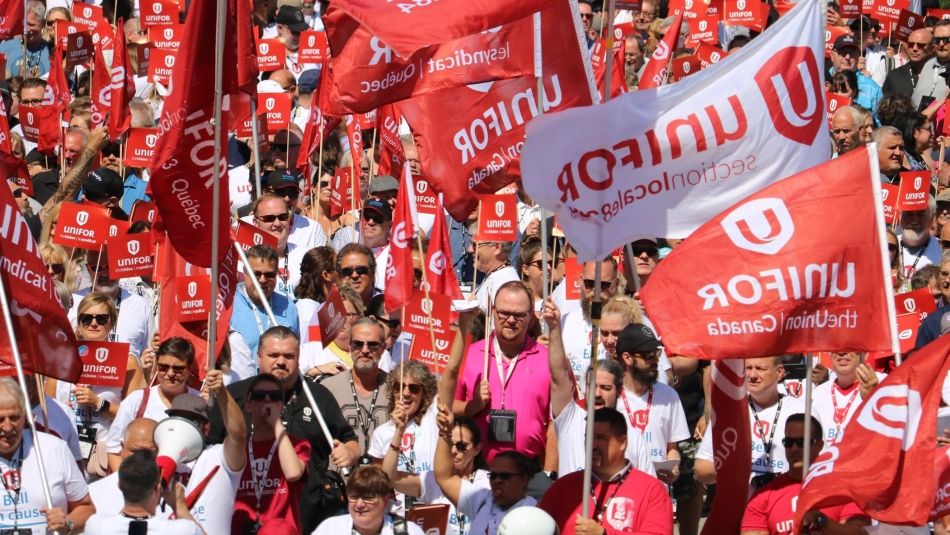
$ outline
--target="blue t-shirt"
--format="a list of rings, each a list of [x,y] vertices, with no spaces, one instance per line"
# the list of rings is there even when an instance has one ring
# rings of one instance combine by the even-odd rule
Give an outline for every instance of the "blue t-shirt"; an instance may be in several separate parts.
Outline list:
[[[244,283],[240,283],[235,297],[233,311],[230,326],[244,338],[253,355],[256,355],[260,336],[265,331],[271,326],[265,311],[253,304],[250,300]],[[299,336],[299,321],[296,306],[285,296],[276,292],[271,295],[270,304],[275,317],[279,325],[287,327]]]

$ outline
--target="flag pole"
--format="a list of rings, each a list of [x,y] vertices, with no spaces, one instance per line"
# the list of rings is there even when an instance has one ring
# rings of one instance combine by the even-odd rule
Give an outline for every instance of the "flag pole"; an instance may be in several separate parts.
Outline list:
[[[24,399],[24,410],[28,425],[33,435],[33,445],[36,449],[40,477],[47,509],[52,509],[53,505],[46,471],[46,467],[38,438],[38,434],[29,396],[16,335],[14,330],[5,283],[0,279],[0,306],[2,310],[4,325],[7,332],[18,380]],[[38,395],[44,395],[40,391]]]
[[[870,171],[870,179],[872,186],[875,208],[875,223],[878,230],[878,238],[884,279],[885,298],[891,337],[891,350],[894,354],[897,366],[901,364],[900,343],[898,338],[897,319],[892,279],[890,270],[889,253],[885,230],[886,226],[884,220],[879,167],[877,160],[877,152],[876,143],[871,143],[866,146]]]
[[[252,143],[252,152],[255,176],[254,178],[255,190],[255,198],[261,197],[261,174],[260,163],[259,134],[256,98],[250,98],[251,125]]]
[[[537,80],[537,104],[538,118],[544,115],[543,82],[543,56],[541,27],[542,23],[540,11],[533,14],[534,29],[534,73]],[[549,278],[553,278],[549,272],[548,232],[546,225],[547,215],[547,209],[541,206],[540,217],[540,226],[542,265],[542,299],[546,300],[549,293]],[[542,321],[542,331],[547,333],[547,323]]]
[[[624,249],[628,262],[631,273],[633,287],[635,292],[639,292],[641,286],[641,282],[637,271],[636,260],[633,254],[632,246],[629,242],[625,244]]]
[[[812,432],[811,418],[813,401],[812,388],[813,356],[807,353],[806,359],[805,394],[805,417],[803,458],[803,476],[807,475],[810,465],[810,460]]]
[[[210,307],[208,330],[207,370],[212,370],[217,356],[215,351],[217,332],[217,304],[219,265],[220,206],[220,190],[221,132],[223,83],[223,59],[227,4],[222,0],[216,0],[214,87],[213,108],[214,148],[212,203],[211,264]]]

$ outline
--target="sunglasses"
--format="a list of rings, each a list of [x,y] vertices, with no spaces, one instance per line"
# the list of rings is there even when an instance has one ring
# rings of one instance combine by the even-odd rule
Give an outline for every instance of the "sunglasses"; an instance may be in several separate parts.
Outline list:
[[[935,44],[944,44],[948,42],[950,42],[950,36],[946,37],[934,37],[933,42]]]
[[[496,309],[495,311],[497,315],[499,320],[503,322],[509,320],[507,319],[513,318],[519,322],[524,320],[528,317],[529,313],[525,312],[519,312],[505,311]]]
[[[83,327],[89,327],[94,320],[100,327],[108,324],[111,322],[111,318],[109,314],[79,314],[78,319],[80,323]]]
[[[357,266],[355,267],[351,267],[341,268],[339,271],[340,275],[344,277],[351,277],[355,273],[360,276],[368,275],[369,271],[369,266]]]
[[[423,274],[422,270],[418,269],[413,269],[413,274],[415,279],[420,280],[423,278]]]
[[[365,505],[370,506],[374,506],[381,501],[381,496],[374,496],[370,497],[355,495],[347,495],[348,501],[354,504],[358,501],[362,501]]]
[[[278,272],[274,271],[265,272],[259,271],[253,271],[254,277],[257,279],[261,279],[262,277],[266,279],[272,279],[277,278]]]
[[[500,480],[501,481],[506,481],[514,477],[523,475],[522,473],[514,472],[490,472],[488,475],[489,480],[492,481]]]
[[[319,181],[319,186],[321,189],[325,189],[329,187],[330,186],[330,182],[328,181]]]
[[[295,199],[299,197],[300,190],[294,187],[286,187],[284,188],[276,189],[272,190],[273,193],[281,197],[287,197],[291,199]]]
[[[898,244],[894,243],[888,243],[888,250],[891,252],[896,252],[898,249]],[[945,241],[941,241],[942,246],[944,247],[948,246],[943,242]]]
[[[593,18],[593,14],[585,14],[584,13],[580,14],[580,16],[581,19],[591,19]]]
[[[351,350],[359,351],[365,348],[372,352],[376,352],[380,350],[383,346],[382,342],[376,341],[353,340],[350,342],[351,346]]]
[[[248,398],[253,401],[265,401],[265,400],[273,402],[283,401],[283,392],[280,390],[256,390],[251,391]]]
[[[631,246],[632,252],[635,257],[639,257],[645,253],[651,257],[656,257],[659,255],[659,251],[658,247],[652,246]]]
[[[421,394],[423,389],[421,384],[411,383],[403,383],[403,390],[408,389],[411,394],[416,395]]]
[[[63,264],[57,264],[46,264],[47,269],[53,272],[53,274],[60,275],[64,273],[65,269]]]
[[[942,249],[950,248],[950,240],[940,240],[940,243]],[[891,250],[896,250],[896,245],[895,248]],[[889,245],[889,250],[890,248],[890,243]]]
[[[160,374],[166,374],[170,369],[173,373],[173,375],[179,375],[183,374],[186,370],[188,366],[181,365],[157,364],[157,369]]]
[[[471,445],[461,441],[452,444],[452,445],[457,451],[461,453],[465,453],[471,446]]]
[[[787,448],[789,447],[796,446],[800,448],[804,448],[805,441],[804,437],[795,438],[787,437],[783,437],[782,442],[783,446]],[[821,442],[821,438],[812,438],[810,442],[813,445]]]
[[[275,221],[279,221],[284,222],[288,221],[290,217],[290,213],[282,213],[280,214],[274,214],[259,216],[255,216],[256,219],[265,223],[271,223]]]
[[[32,106],[36,106],[42,104],[43,100],[44,99],[21,99],[20,102],[21,105]]]
[[[375,213],[364,213],[362,217],[364,221],[370,221],[377,225],[381,225],[385,222],[384,218],[380,215]]]
[[[584,279],[583,282],[585,289],[592,291],[595,289],[595,280],[591,279]],[[601,280],[601,291],[606,292],[610,291],[613,283],[610,281],[605,281]]]
[[[912,49],[916,48],[925,49],[930,46],[930,43],[914,42],[908,42],[907,45],[908,48]]]

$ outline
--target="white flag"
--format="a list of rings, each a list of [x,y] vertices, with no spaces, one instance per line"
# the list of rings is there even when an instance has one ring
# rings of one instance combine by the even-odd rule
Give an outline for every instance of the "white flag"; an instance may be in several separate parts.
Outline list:
[[[534,201],[554,212],[581,261],[603,257],[622,244],[643,237],[682,238],[725,209],[774,182],[825,161],[831,154],[824,100],[823,64],[824,28],[820,2],[803,1],[749,45],[706,70],[669,86],[628,93],[602,105],[571,109],[537,118],[529,123],[522,161],[523,185]]]

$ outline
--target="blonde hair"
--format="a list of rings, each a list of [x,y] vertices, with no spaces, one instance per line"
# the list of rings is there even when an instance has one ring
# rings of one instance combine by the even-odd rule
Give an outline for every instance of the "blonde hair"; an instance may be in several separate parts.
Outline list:
[[[78,274],[79,270],[77,264],[69,258],[65,248],[57,244],[50,242],[40,245],[40,251],[43,262],[48,265],[55,264],[59,264],[63,266],[64,271],[63,282],[68,290],[73,293],[77,291],[79,286]]]
[[[635,323],[642,323],[643,314],[639,304],[632,298],[625,295],[615,295],[608,299],[602,311],[602,315],[611,314],[616,314],[621,316],[626,324]]]
[[[94,291],[84,297],[80,302],[77,309],[76,324],[76,334],[79,336],[80,323],[78,317],[93,307],[104,304],[107,308],[107,313],[110,317],[110,322],[113,327],[117,320],[118,310],[112,297],[100,292]]]

